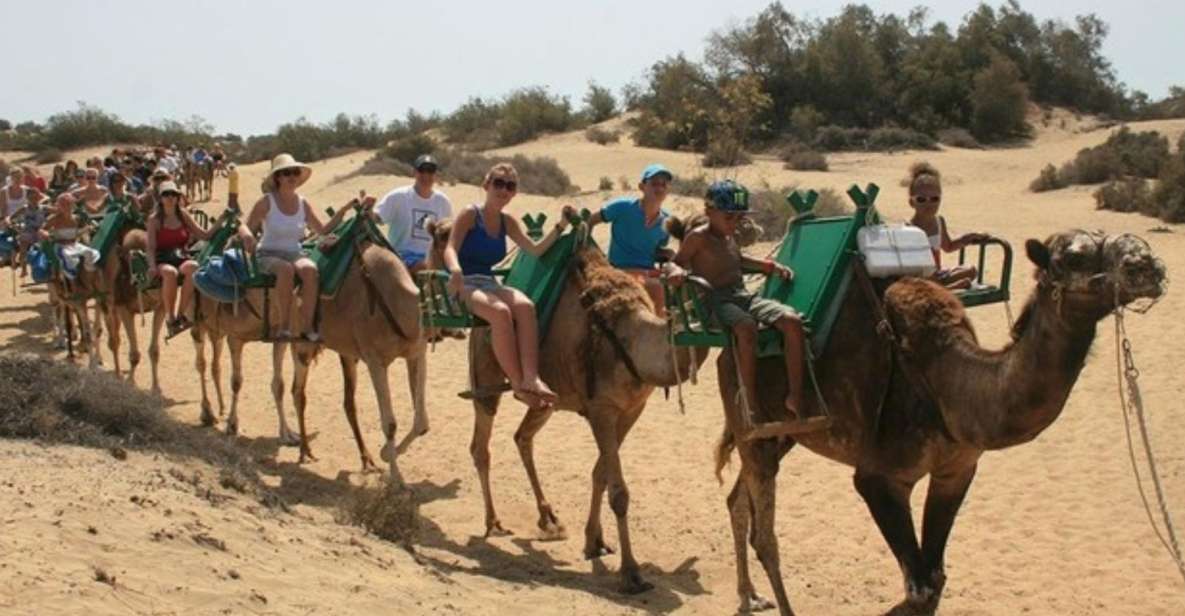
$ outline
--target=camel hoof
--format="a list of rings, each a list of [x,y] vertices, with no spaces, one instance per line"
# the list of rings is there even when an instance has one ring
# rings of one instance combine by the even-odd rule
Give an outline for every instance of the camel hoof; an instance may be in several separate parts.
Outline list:
[[[513,536],[513,532],[506,529],[501,525],[500,521],[496,520],[487,525],[485,536],[484,538]]]
[[[540,521],[539,525],[540,531],[539,541],[559,541],[566,540],[568,537],[566,529],[563,525],[553,520],[548,522]]]
[[[216,418],[213,413],[209,403],[203,403],[202,406],[200,418],[201,425],[204,427],[213,427],[216,423]]]
[[[237,418],[226,421],[225,434],[230,437],[238,436],[238,427]]]
[[[591,560],[614,554],[614,550],[605,544],[602,540],[598,539],[594,544],[585,548],[584,555],[586,560]]]
[[[303,447],[298,460],[298,464],[302,465],[308,463],[317,462],[317,458],[312,454],[311,450]]]
[[[303,443],[302,439],[297,435],[290,432],[281,432],[278,437],[278,439],[280,446],[293,447],[301,446]]]
[[[362,456],[362,465],[361,472],[364,474],[375,474],[383,472],[373,461],[369,456]]]
[[[620,589],[620,593],[632,595],[642,593],[653,589],[654,585],[644,580],[638,571],[634,570],[622,573],[622,585]]]
[[[766,599],[755,593],[751,593],[743,599],[738,609],[738,614],[747,614],[770,610],[776,607],[772,601]]]
[[[158,397],[163,397],[163,393],[161,387],[158,385],[154,385],[151,389],[152,394]]]
[[[936,611],[939,598],[935,597],[928,600],[920,601],[911,601],[908,599],[902,601],[885,613],[885,616],[933,616]]]

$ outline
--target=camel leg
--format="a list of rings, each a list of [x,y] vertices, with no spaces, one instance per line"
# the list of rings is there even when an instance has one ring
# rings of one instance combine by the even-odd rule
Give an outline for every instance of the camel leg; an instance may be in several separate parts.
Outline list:
[[[357,360],[343,355],[339,355],[343,378],[343,403],[347,420],[352,431],[361,458],[362,472],[367,473],[379,471],[367,448],[358,423],[355,397],[357,382]]]
[[[148,353],[150,361],[151,385],[151,391],[155,394],[160,395],[162,391],[160,386],[159,377],[160,347],[160,336],[164,320],[164,312],[159,308],[153,311],[153,318]]]
[[[751,451],[751,457],[743,454],[740,479],[744,481],[752,513],[753,528],[750,540],[756,554],[769,580],[776,604],[781,614],[793,614],[780,570],[780,556],[776,530],[776,477],[779,467],[779,457],[776,452],[777,445],[771,441],[740,446]]]
[[[300,435],[293,433],[287,423],[283,403],[284,395],[283,362],[284,357],[289,348],[289,344],[283,343],[276,343],[272,345],[273,363],[273,378],[271,384],[271,388],[278,418],[278,438],[282,446],[300,446],[304,443]]]
[[[94,370],[98,368],[101,364],[99,357],[99,352],[97,342],[94,338],[94,333],[91,322],[86,316],[85,302],[77,311],[80,331],[80,339],[87,342],[88,364],[88,368]]]
[[[751,518],[753,514],[752,503],[743,477],[738,476],[726,502],[728,507],[733,535],[736,560],[737,588],[739,603],[738,613],[747,614],[771,609],[775,607],[774,603],[758,595],[751,579],[748,560],[748,544]]]
[[[427,354],[422,350],[414,357],[405,358],[408,374],[408,381],[414,413],[412,428],[399,444],[396,452],[400,454],[405,453],[415,439],[428,433],[430,428],[426,405],[427,373]]]
[[[629,491],[625,483],[619,455],[621,422],[616,414],[606,409],[599,412],[594,409],[590,414],[590,419],[600,455],[599,464],[607,484],[609,505],[616,517],[621,555],[621,562],[619,574],[621,579],[621,591],[628,594],[635,594],[652,589],[653,585],[642,578],[638,564],[633,556],[628,525]],[[626,420],[631,425],[636,417],[632,417]],[[623,429],[628,432],[628,426]]]
[[[536,499],[539,516],[538,526],[544,538],[554,540],[566,538],[566,531],[544,496],[537,472],[533,456],[533,439],[550,418],[554,410],[552,406],[538,408],[529,408],[515,434],[514,438]]]
[[[207,365],[203,335],[200,328],[194,328],[192,335],[195,353],[195,368],[200,375],[201,391],[202,396],[200,421],[202,426],[213,426],[217,420],[213,413],[207,386]]]
[[[398,453],[395,441],[397,427],[388,379],[388,364],[376,358],[363,358],[369,373],[379,406],[383,430],[386,441],[380,453],[380,457],[389,464],[390,478],[393,487],[400,488],[405,485],[397,464]]]
[[[220,336],[209,335],[212,347],[211,368],[211,377],[217,399],[219,412],[218,411],[219,418],[225,414],[225,404],[221,378],[221,358],[224,339]]]
[[[243,381],[242,358],[244,343],[241,339],[230,337],[228,342],[231,358],[231,388],[232,394],[230,411],[226,421],[225,431],[228,436],[234,436],[238,434],[238,403]]]
[[[105,315],[107,323],[108,337],[108,348],[112,355],[113,369],[113,373],[116,378],[121,378],[121,365],[119,352],[120,344],[120,323],[116,308],[112,307],[107,310]]]
[[[311,359],[294,348],[292,353],[294,368],[292,387],[292,396],[297,415],[298,426],[300,441],[300,451],[298,463],[314,462],[318,459],[312,454],[307,431],[306,417],[307,397],[306,389]]]
[[[511,533],[503,527],[496,513],[492,497],[490,477],[490,466],[491,456],[489,448],[499,397],[488,399],[474,399],[475,417],[474,428],[470,448],[470,453],[479,476],[485,508],[485,537],[510,535]]]
[[[135,324],[135,317],[129,309],[120,307],[116,309],[116,313],[123,326],[127,333],[129,348],[129,369],[127,377],[129,383],[135,384],[135,372],[141,360],[141,356],[138,345],[138,333]]]
[[[882,476],[865,473],[857,469],[854,480],[857,491],[865,501],[873,518],[901,568],[905,581],[906,599],[889,611],[888,615],[901,615],[927,613],[923,608],[929,598],[929,593],[919,581],[924,568],[923,558],[917,539],[910,508],[910,495],[914,485]]]
[[[599,455],[592,472],[592,497],[585,529],[586,540],[584,554],[586,559],[592,559],[614,553],[613,549],[604,542],[602,526],[600,520],[600,513],[608,483],[604,458]],[[640,409],[638,414],[624,414],[618,425],[618,438],[619,442],[623,441],[626,434],[640,415]]]
[[[922,527],[922,554],[925,565],[921,578],[916,582],[923,596],[930,595],[925,600],[923,613],[936,611],[946,580],[944,565],[944,553],[947,541],[957,515],[976,472],[976,465],[951,474],[932,475],[928,489]]]

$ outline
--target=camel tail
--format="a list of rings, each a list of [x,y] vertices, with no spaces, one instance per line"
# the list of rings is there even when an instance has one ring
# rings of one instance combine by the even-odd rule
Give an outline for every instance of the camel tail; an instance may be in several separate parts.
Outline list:
[[[715,474],[719,483],[723,485],[724,481],[721,473],[730,462],[731,454],[736,445],[735,437],[726,425],[720,440],[717,445],[715,455]]]

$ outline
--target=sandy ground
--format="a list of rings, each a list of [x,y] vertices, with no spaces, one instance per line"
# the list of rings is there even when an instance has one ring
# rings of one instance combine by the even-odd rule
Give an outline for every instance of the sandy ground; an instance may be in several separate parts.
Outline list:
[[[622,449],[635,551],[655,590],[632,598],[616,593],[616,556],[590,563],[580,556],[595,446],[583,418],[559,412],[537,440],[536,453],[546,493],[570,532],[567,541],[536,541],[534,503],[511,436],[523,408],[507,401],[493,444],[493,491],[501,517],[514,536],[483,541],[481,494],[468,452],[472,407],[454,395],[466,384],[466,346],[450,341],[431,355],[428,400],[433,429],[402,458],[402,470],[422,501],[423,533],[415,555],[335,521],[344,486],[357,481],[357,455],[340,410],[341,382],[337,362],[328,354],[315,366],[309,397],[317,463],[296,465],[297,451],[275,445],[276,422],[268,386],[271,354],[265,344],[248,345],[240,443],[268,469],[266,478],[292,506],[291,512],[275,511],[217,485],[217,471],[201,461],[135,452],[124,463],[93,449],[0,440],[0,613],[84,613],[430,613],[730,613],[736,608],[734,566],[724,500],[727,490],[712,478],[711,450],[723,422],[712,368],[704,371],[700,386],[686,390],[687,414],[657,393]],[[1185,614],[1185,587],[1148,526],[1131,475],[1117,402],[1112,321],[1103,321],[1093,353],[1059,421],[1031,444],[985,455],[947,551],[948,582],[942,614]],[[1106,130],[1086,131],[1071,118],[1064,128],[1058,119],[1024,148],[832,156],[830,173],[785,172],[776,161],[761,161],[739,172],[744,182],[844,189],[853,182],[880,184],[882,210],[892,218],[908,215],[901,179],[910,162],[924,155],[945,173],[947,217],[953,232],[984,229],[1008,240],[1019,250],[1012,286],[1020,299],[1032,288],[1031,269],[1020,254],[1024,240],[1073,226],[1142,234],[1173,273],[1185,265],[1185,226],[1150,234],[1157,220],[1095,210],[1088,187],[1031,195],[1026,186],[1046,162],[1058,164],[1106,137]],[[793,604],[804,615],[880,613],[903,596],[899,570],[853,488],[849,469],[797,450],[782,465],[778,516],[783,570]],[[1174,289],[1151,313],[1128,319],[1153,437],[1172,510],[1185,517],[1185,426],[1177,404],[1185,394],[1185,326],[1177,317],[1185,308],[1180,290]],[[680,173],[699,173],[695,155],[642,149],[625,143],[598,147],[574,132],[542,139],[511,151],[552,156],[584,187],[594,187],[601,176],[633,178],[647,162],[662,161]],[[0,283],[0,349],[51,354],[43,291],[22,289],[16,296]],[[379,195],[407,179],[369,176],[334,183],[370,156],[362,152],[315,164],[313,178],[302,192],[317,206],[339,205],[362,188]],[[161,362],[169,414],[197,428],[200,393],[187,336],[167,345]],[[995,305],[971,312],[986,346],[1002,345],[1008,327],[1003,307]],[[360,387],[361,418],[372,448],[380,441],[377,408],[366,384]],[[401,433],[411,421],[403,366],[391,369]],[[515,212],[555,211],[562,201],[522,195],[511,206]],[[477,187],[445,186],[457,206],[477,199]],[[244,168],[247,204],[266,165]],[[1185,121],[1148,123],[1176,139]],[[226,183],[219,181],[210,212],[221,210]],[[593,207],[610,193],[576,197],[577,204]],[[96,567],[116,577],[115,585],[95,581]],[[617,544],[612,516],[604,520],[607,541]],[[764,595],[768,585],[754,561],[755,582]],[[137,382],[146,387],[147,369],[142,364]]]

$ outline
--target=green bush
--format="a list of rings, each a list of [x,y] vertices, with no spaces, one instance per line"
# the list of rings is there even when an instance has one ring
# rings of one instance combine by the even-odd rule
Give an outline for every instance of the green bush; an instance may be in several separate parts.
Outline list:
[[[1185,222],[1185,149],[1178,152],[1179,153],[1167,161],[1162,167],[1158,182],[1153,194],[1153,199],[1156,205],[1158,217],[1167,222],[1176,223]]]
[[[594,82],[589,82],[589,88],[584,97],[585,108],[583,112],[588,122],[595,124],[603,122],[615,116],[617,112],[617,102],[611,91],[607,88],[598,85]]]
[[[1135,177],[1130,177],[1107,182],[1093,193],[1097,208],[1119,212],[1138,212],[1154,216],[1158,213],[1156,205],[1152,198],[1152,192],[1149,188],[1146,180]]]
[[[827,171],[829,167],[825,155],[806,147],[799,143],[791,143],[783,148],[779,155],[780,159],[786,163],[783,168],[802,171]]]
[[[1029,188],[1033,192],[1041,192],[1060,189],[1065,187],[1069,184],[1064,181],[1057,168],[1052,164],[1047,164],[1042,170],[1037,178],[1032,181]]]
[[[612,179],[606,176],[602,176],[599,181],[598,186],[598,191],[611,191],[614,187],[614,183]]]
[[[774,189],[767,185],[755,188],[750,187],[750,204],[751,218],[762,230],[761,240],[768,241],[780,240],[784,236],[789,222],[795,214],[794,210],[787,200],[787,196],[798,187],[792,186]],[[819,191],[814,210],[819,216],[832,216],[850,213],[853,209],[846,199],[830,188]]]
[[[981,141],[991,142],[1029,134],[1025,119],[1028,103],[1028,90],[1022,80],[1019,69],[1012,61],[1000,54],[994,54],[991,63],[976,74],[973,81],[974,85],[971,95],[972,115],[970,128],[974,136]]]
[[[573,118],[567,97],[551,96],[544,87],[531,87],[517,90],[509,94],[501,103],[501,113],[497,125],[498,141],[501,146],[513,145],[530,140],[543,133],[565,131],[572,125]]]
[[[705,168],[720,168],[735,167],[752,163],[751,156],[743,150],[743,145],[736,139],[729,136],[725,136],[711,140],[704,152],[701,162]]]
[[[606,145],[610,143],[617,143],[620,139],[620,132],[608,130],[597,126],[590,126],[585,131],[585,136],[588,141],[596,143],[600,145]]]
[[[428,134],[418,133],[394,140],[382,149],[382,155],[399,161],[410,166],[419,155],[426,154],[432,154],[437,150],[438,144]]]
[[[706,175],[702,173],[694,176],[675,175],[670,184],[670,189],[672,193],[691,197],[704,198],[710,183]],[[624,185],[623,189],[628,190],[632,186]]]
[[[796,140],[807,143],[815,139],[817,129],[824,124],[827,118],[812,105],[795,106],[790,115],[789,124],[790,131]]]
[[[862,128],[848,128],[830,125],[817,129],[813,145],[816,150],[827,152],[848,151],[868,151],[873,152],[894,151],[910,149],[921,150],[933,150],[938,148],[932,137],[914,130],[891,127],[870,130]]]

